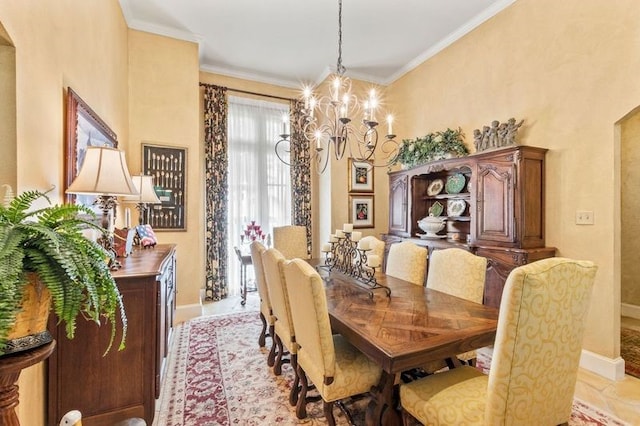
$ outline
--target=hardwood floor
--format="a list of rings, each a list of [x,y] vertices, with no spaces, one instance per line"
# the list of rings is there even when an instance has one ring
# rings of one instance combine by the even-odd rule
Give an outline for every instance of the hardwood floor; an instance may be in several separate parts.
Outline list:
[[[575,396],[580,399],[633,425],[640,424],[640,379],[626,375],[624,379],[619,381],[611,381],[581,368],[578,374],[578,380],[576,385]],[[203,304],[203,311],[205,315],[211,315],[259,309],[259,301],[258,294],[254,292],[248,294],[246,306],[242,306],[240,297],[231,297],[219,302],[207,302]],[[631,322],[640,327],[640,320],[632,320]]]

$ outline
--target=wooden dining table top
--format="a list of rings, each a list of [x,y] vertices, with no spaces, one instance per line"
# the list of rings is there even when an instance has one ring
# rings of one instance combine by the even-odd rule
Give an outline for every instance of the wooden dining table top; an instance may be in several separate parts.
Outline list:
[[[325,281],[328,307],[333,331],[341,334],[352,344],[381,366],[386,373],[393,374],[423,365],[428,361],[445,359],[472,350],[494,344],[497,326],[498,309],[469,301],[383,274],[377,274],[377,283],[389,287],[391,294],[388,298],[385,291],[373,290],[373,297],[355,283],[355,279],[338,272],[317,268]]]

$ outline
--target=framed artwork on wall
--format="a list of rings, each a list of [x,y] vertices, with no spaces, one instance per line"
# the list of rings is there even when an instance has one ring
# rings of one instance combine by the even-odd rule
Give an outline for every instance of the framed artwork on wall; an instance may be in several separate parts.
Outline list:
[[[156,231],[186,231],[186,204],[187,148],[142,143],[142,169],[144,174],[153,176],[155,191],[162,204],[151,204],[144,213],[144,223],[149,224]]]
[[[350,220],[354,228],[374,228],[374,195],[364,195],[359,194],[349,196],[350,212],[351,210]]]
[[[348,167],[349,179],[349,192],[374,192],[374,178],[373,167],[370,162],[356,160],[352,158],[347,159],[349,163]]]
[[[107,125],[69,86],[67,92],[66,108],[65,171],[64,191],[68,188],[77,176],[83,164],[86,151],[88,146],[103,146],[117,148],[118,144],[116,134]],[[92,206],[96,196],[67,194],[66,199],[67,203],[73,203],[85,205],[100,213],[100,208]]]

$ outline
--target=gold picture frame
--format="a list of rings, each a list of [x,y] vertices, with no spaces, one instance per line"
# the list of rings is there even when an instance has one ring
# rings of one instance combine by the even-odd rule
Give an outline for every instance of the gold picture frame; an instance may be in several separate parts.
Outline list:
[[[374,192],[374,179],[373,166],[370,162],[364,161],[359,161],[349,157],[348,162],[349,186],[349,192],[363,193]]]
[[[350,215],[350,221],[353,225],[354,228],[374,228],[374,195],[357,194],[359,195],[349,195]]]

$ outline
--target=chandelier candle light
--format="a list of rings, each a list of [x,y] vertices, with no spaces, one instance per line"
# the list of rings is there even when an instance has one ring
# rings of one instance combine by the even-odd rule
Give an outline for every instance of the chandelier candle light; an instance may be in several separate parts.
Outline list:
[[[373,297],[373,291],[377,289],[383,289],[390,298],[391,290],[387,287],[379,284],[375,277],[376,268],[380,268],[380,256],[372,254],[370,255],[366,254],[372,249],[367,241],[361,241],[362,233],[358,231],[353,231],[353,224],[347,223],[343,225],[343,229],[336,229],[335,234],[331,234],[328,243],[323,244],[322,248],[325,258],[325,264],[320,266],[330,271],[336,270],[355,279],[355,282],[359,287],[367,290],[370,297]]]
[[[338,56],[335,74],[330,79],[329,94],[320,96],[313,93],[310,87],[303,88],[304,109],[296,124],[301,130],[304,138],[308,140],[312,159],[316,164],[316,170],[320,173],[325,172],[332,150],[335,160],[341,160],[348,148],[349,154],[354,160],[369,162],[373,167],[389,166],[394,163],[399,151],[399,146],[393,133],[393,116],[387,115],[387,134],[384,141],[379,143],[377,115],[381,114],[379,110],[380,105],[375,89],[370,89],[367,100],[361,101],[351,90],[351,80],[345,76],[346,69],[342,63],[342,0],[339,0],[338,29]],[[278,158],[287,165],[291,165],[288,159],[291,143],[301,143],[292,138],[287,129],[288,116],[283,121],[282,133],[274,148]],[[358,121],[350,117],[363,117]]]

